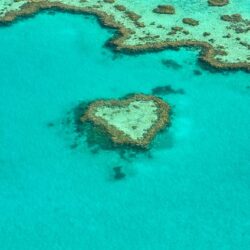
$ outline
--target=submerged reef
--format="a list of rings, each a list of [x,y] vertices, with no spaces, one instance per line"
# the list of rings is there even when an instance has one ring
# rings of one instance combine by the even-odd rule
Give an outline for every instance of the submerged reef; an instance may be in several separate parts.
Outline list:
[[[183,18],[182,20],[184,24],[189,24],[187,25],[195,26],[199,25],[199,21],[196,20],[192,18]]]
[[[169,5],[158,5],[153,11],[153,12],[161,14],[175,14],[175,8],[173,6]]]
[[[130,145],[144,148],[148,146],[157,133],[169,124],[169,118],[170,108],[168,104],[161,99],[151,95],[135,94],[122,99],[116,100],[100,100],[92,102],[88,107],[81,118],[82,123],[91,122],[95,126],[107,133],[114,143],[122,145]]]
[[[152,89],[152,94],[155,95],[161,95],[176,94],[185,94],[185,91],[182,89],[177,89],[177,90],[172,88],[171,85],[165,85],[167,86],[162,86],[156,87]]]
[[[235,0],[228,1],[222,0],[205,0],[196,2],[190,1],[180,1],[174,7],[169,5],[160,5],[156,7],[142,1],[135,4],[131,1],[123,0],[14,0],[0,0],[0,25],[8,25],[20,16],[29,16],[41,10],[48,9],[96,15],[103,25],[116,29],[118,33],[107,43],[111,48],[124,53],[136,53],[146,51],[153,51],[184,46],[198,47],[201,51],[199,58],[201,61],[218,69],[243,69],[250,72],[250,59],[249,50],[250,38],[249,34],[250,28],[250,13],[246,11],[249,0],[245,0],[239,5],[234,5]],[[214,4],[221,6],[214,11]],[[164,13],[168,15],[161,15]]]
[[[208,0],[208,4],[212,6],[223,6],[228,4],[229,2],[229,0]]]
[[[66,139],[66,143],[68,148],[75,151],[81,152],[87,148],[94,155],[98,154],[104,151],[109,151],[116,152],[120,159],[125,162],[130,163],[136,158],[142,155],[150,159],[152,156],[151,146],[155,146],[151,144],[147,147],[143,147],[132,144],[119,144],[114,142],[111,137],[103,127],[96,125],[92,122],[87,120],[82,121],[82,117],[88,110],[90,105],[97,100],[84,100],[76,103],[68,109],[60,120],[47,122],[46,127],[49,129],[59,129]],[[112,178],[116,180],[123,179],[127,174],[123,166],[119,166],[115,165],[112,172]],[[160,137],[157,138],[156,145],[159,143],[159,138],[166,136],[167,144],[171,146],[172,144],[172,138],[166,130],[166,133],[161,133]],[[128,98],[128,95],[127,95],[121,99]],[[173,115],[171,108],[170,116]]]
[[[175,61],[171,59],[164,59],[161,61],[163,65],[169,68],[171,68],[177,70],[183,67],[181,66],[183,65],[181,65]]]
[[[114,174],[114,179],[116,180],[120,180],[126,177],[126,174],[122,172],[122,167],[118,166],[113,168]]]

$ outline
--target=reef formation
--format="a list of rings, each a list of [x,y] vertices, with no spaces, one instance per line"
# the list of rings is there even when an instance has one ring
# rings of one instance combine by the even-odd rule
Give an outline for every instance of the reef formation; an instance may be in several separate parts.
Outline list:
[[[9,24],[18,17],[32,15],[41,10],[49,9],[97,15],[104,25],[117,29],[118,33],[107,43],[113,48],[119,51],[131,53],[136,53],[146,51],[152,51],[183,46],[193,46],[201,49],[200,60],[213,66],[218,69],[243,69],[250,72],[250,38],[249,34],[250,28],[250,14],[248,0],[243,0],[239,6],[236,0],[227,1],[221,0],[204,0],[196,2],[190,1],[170,1],[171,5],[162,5],[158,2],[155,6],[153,2],[144,1],[110,0],[1,0],[0,5],[0,24],[5,25]],[[240,17],[237,20],[224,17]]]
[[[208,0],[208,4],[214,6],[223,6],[228,4],[229,2],[229,0]]]
[[[148,146],[157,133],[169,124],[169,116],[170,108],[168,104],[161,99],[152,95],[134,94],[123,99],[115,100],[100,100],[92,102],[88,107],[81,118],[82,123],[90,121],[95,126],[97,126],[109,135],[114,143],[122,145],[130,145],[144,148]]]
[[[153,11],[153,12],[161,14],[175,14],[175,8],[173,6],[169,5],[158,5]]]

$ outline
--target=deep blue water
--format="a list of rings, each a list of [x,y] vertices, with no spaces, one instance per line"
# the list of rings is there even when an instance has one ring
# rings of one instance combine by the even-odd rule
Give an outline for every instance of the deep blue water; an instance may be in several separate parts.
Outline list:
[[[54,16],[44,13],[30,19],[22,20],[11,26],[0,28],[0,216],[0,250],[80,249],[158,250],[200,249],[205,250],[239,250],[250,249],[250,75],[243,72],[225,73],[212,73],[197,66],[197,50],[166,51],[135,56],[116,55],[102,45],[112,36],[112,31],[100,27],[95,18],[58,13]],[[173,107],[172,126],[154,140],[150,152],[131,158],[122,159],[116,150],[101,150],[94,154],[82,137],[77,148],[71,149],[77,135],[66,121],[72,109],[83,101],[90,101],[99,98],[119,98],[129,93],[141,92],[149,95],[153,87],[169,85],[174,89],[182,89],[185,94],[170,94],[162,96]],[[127,176],[123,181],[113,181],[112,168],[120,164]],[[163,65],[162,60],[173,60],[182,67]],[[194,74],[194,70],[201,70],[201,75]],[[52,122],[55,126],[47,127]]]

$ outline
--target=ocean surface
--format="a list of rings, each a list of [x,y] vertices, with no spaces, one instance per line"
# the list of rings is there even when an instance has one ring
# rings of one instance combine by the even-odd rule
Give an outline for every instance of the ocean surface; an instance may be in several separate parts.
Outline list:
[[[0,250],[100,250],[235,250],[250,250],[250,75],[241,71],[235,72],[211,72],[200,66],[197,61],[199,50],[184,49],[137,55],[116,54],[103,45],[115,32],[101,27],[95,17],[62,13],[44,12],[32,18],[23,19],[8,27],[0,27]],[[171,90],[159,95],[172,106],[171,127],[158,135],[147,152],[134,152],[124,155],[114,149],[102,149],[88,144],[86,137],[76,132],[71,117],[79,103],[92,101],[101,98],[120,98],[130,93],[152,94],[152,89],[164,86]],[[127,177],[119,181],[113,179],[114,166],[121,166]]]

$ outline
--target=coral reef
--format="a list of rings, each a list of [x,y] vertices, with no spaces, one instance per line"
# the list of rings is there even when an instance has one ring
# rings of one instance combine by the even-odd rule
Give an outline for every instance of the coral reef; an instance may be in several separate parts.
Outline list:
[[[185,94],[185,91],[182,89],[177,89],[177,90],[172,88],[171,85],[165,85],[167,86],[162,86],[156,87],[152,89],[152,94],[155,95],[161,95],[176,94]]]
[[[228,4],[229,2],[229,0],[208,0],[208,4],[212,6],[223,6]]]
[[[177,70],[183,67],[181,66],[183,65],[181,65],[175,61],[170,59],[164,59],[161,61],[163,65],[169,68],[171,68]]]
[[[199,25],[199,21],[196,20],[192,18],[183,18],[182,21],[184,24],[189,24],[187,25],[195,26]]]
[[[183,7],[183,9],[180,13],[177,11],[176,15],[156,15],[152,13],[152,9],[146,9],[142,2],[139,9],[129,2],[124,0],[115,1],[113,0],[87,0],[89,1],[77,0],[72,1],[66,0],[2,0],[0,4],[0,25],[7,25],[11,23],[19,17],[32,15],[41,10],[51,10],[68,11],[76,13],[92,14],[97,16],[103,25],[117,29],[117,34],[106,44],[116,50],[125,53],[137,53],[147,51],[156,51],[171,48],[192,46],[201,49],[200,60],[219,70],[243,69],[250,72],[250,67],[249,46],[250,42],[248,33],[250,29],[249,15],[244,12],[244,15],[238,14],[223,13],[223,6],[219,8],[217,14],[209,13],[210,17],[205,21],[201,20],[198,12],[190,12],[191,7],[196,3],[187,3],[188,7],[182,5],[181,1],[177,9]],[[165,10],[171,8],[164,5],[158,5],[158,11],[160,6],[165,6]],[[217,48],[223,46],[223,53]],[[192,19],[186,17],[192,13]],[[195,8],[200,8],[198,4]],[[206,11],[203,15],[208,15]],[[185,30],[182,26],[184,22]],[[199,4],[204,6],[204,3]]]
[[[173,6],[169,5],[158,5],[153,11],[154,13],[163,14],[175,14],[175,8]]]
[[[148,146],[156,134],[168,124],[169,124],[169,112],[171,107],[161,99],[154,96],[139,94],[135,94],[124,99],[116,100],[99,100],[91,103],[86,111],[81,118],[82,122],[90,121],[94,125],[104,130],[110,137],[114,143],[125,145],[129,145],[141,147],[143,148]]]
[[[221,20],[231,22],[241,22],[243,20],[241,15],[239,14],[233,14],[231,15],[223,15],[221,16]]]

